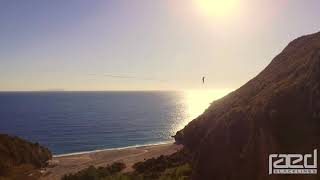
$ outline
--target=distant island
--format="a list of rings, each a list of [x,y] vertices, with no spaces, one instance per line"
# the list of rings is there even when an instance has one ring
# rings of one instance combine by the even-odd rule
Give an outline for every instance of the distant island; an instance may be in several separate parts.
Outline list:
[[[52,89],[38,90],[41,92],[61,92],[65,91],[65,89],[57,88],[53,89]]]
[[[83,179],[143,179],[147,180],[164,179],[223,180],[234,180],[245,179],[249,180],[284,179],[320,179],[320,175],[294,176],[268,175],[268,154],[281,152],[290,153],[306,153],[316,149],[320,149],[320,32],[298,38],[291,42],[260,74],[232,93],[212,103],[210,107],[201,115],[192,121],[174,136],[176,144],[168,144],[131,148],[113,151],[112,153],[105,151],[59,157],[52,157],[50,151],[41,145],[28,142],[16,137],[12,137],[5,135],[0,135],[0,176],[12,178],[22,165],[31,165],[25,177],[32,178],[35,173],[34,179],[40,178],[45,179],[49,177],[66,180]],[[51,173],[62,167],[64,168],[66,174],[56,177]],[[42,168],[45,173],[39,174],[33,172]],[[140,163],[129,154],[142,158]],[[63,162],[71,162],[70,166],[63,166]],[[95,161],[100,163],[91,163],[90,159]],[[108,158],[107,162],[100,160]]]

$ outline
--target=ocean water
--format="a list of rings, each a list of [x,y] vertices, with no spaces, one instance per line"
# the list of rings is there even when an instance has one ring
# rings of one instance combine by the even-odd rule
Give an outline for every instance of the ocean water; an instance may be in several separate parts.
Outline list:
[[[227,93],[227,91],[213,92],[196,91],[192,92],[168,92],[152,91],[144,92],[141,91],[137,92],[0,92],[0,133],[5,133],[18,136],[47,146],[55,155],[110,148],[117,148],[137,145],[152,144],[173,140],[171,136],[178,130],[182,128],[191,120],[202,113],[209,105],[211,101],[220,97]]]

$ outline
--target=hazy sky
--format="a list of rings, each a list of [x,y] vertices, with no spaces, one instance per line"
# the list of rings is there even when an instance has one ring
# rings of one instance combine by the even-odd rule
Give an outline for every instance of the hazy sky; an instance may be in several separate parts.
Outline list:
[[[214,89],[237,88],[261,71],[291,40],[299,36],[320,31],[320,0],[229,0],[224,1],[210,0],[60,0],[1,0],[0,5],[0,90],[4,91],[13,90],[41,90],[54,89],[77,90],[104,90],[199,89]],[[206,86],[201,86],[201,76],[206,76]]]

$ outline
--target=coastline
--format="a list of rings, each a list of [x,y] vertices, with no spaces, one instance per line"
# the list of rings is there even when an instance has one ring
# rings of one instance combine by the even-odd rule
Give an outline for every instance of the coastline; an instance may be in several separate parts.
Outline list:
[[[83,151],[71,153],[55,154],[51,157],[56,158],[62,157],[69,156],[79,155],[83,154],[94,153],[106,151],[120,150],[124,149],[135,148],[145,147],[148,146],[159,145],[172,143],[176,142],[173,140],[167,140],[169,141],[164,141],[156,143],[149,143],[143,144],[131,145],[122,147],[106,148],[99,149],[86,151]]]
[[[162,155],[169,155],[174,153],[181,149],[183,145],[178,145],[171,141],[169,142],[163,142],[155,144],[150,144],[133,146],[118,148],[105,149],[90,151],[57,155],[52,158],[49,162],[49,167],[45,169],[42,173],[44,175],[40,179],[47,180],[55,180],[60,179],[63,175],[77,172],[90,166],[106,166],[115,162],[122,162],[126,164],[125,172],[133,171],[132,165],[138,162],[143,161],[147,159],[154,158],[158,157]]]

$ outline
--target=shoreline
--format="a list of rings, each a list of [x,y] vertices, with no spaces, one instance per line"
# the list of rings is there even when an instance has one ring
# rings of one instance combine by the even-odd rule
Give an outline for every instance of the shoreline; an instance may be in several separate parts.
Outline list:
[[[60,154],[52,155],[52,158],[56,158],[70,156],[80,155],[85,154],[101,152],[106,151],[120,150],[132,148],[137,148],[149,146],[158,145],[173,143],[175,143],[175,141],[173,140],[170,140],[166,141],[162,141],[157,143],[153,143],[141,144],[127,146],[121,147],[107,148],[92,150],[69,153]]]
[[[45,180],[56,180],[61,179],[62,176],[66,174],[75,173],[90,166],[100,167],[98,166],[106,166],[115,162],[122,162],[126,164],[126,169],[125,167],[124,172],[129,172],[133,170],[132,167],[135,163],[143,161],[152,158],[156,158],[162,155],[169,155],[174,153],[180,150],[184,146],[175,144],[173,140],[168,142],[162,142],[155,144],[151,144],[131,146],[119,148],[105,149],[90,151],[66,154],[55,156],[49,162],[49,166],[41,171],[42,175],[40,179]]]

